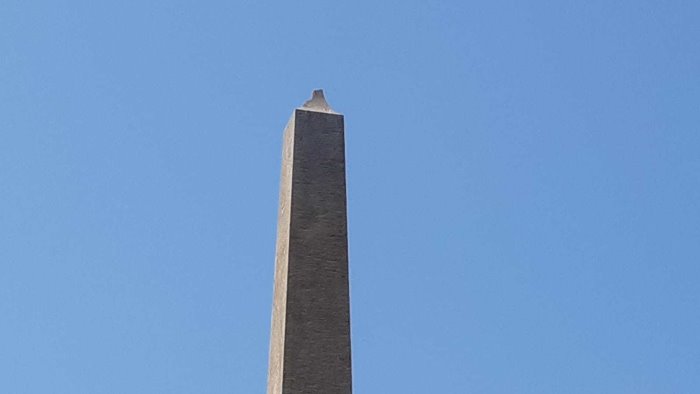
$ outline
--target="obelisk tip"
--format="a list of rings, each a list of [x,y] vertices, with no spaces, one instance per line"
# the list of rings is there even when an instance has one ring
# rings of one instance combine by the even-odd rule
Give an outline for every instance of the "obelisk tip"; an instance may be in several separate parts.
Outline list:
[[[334,112],[330,106],[326,101],[324,93],[322,89],[315,89],[312,93],[312,98],[303,104],[302,108],[322,112],[327,112],[332,113]]]
[[[312,93],[312,99],[316,99],[316,98],[320,99],[325,100],[323,89],[314,89]]]

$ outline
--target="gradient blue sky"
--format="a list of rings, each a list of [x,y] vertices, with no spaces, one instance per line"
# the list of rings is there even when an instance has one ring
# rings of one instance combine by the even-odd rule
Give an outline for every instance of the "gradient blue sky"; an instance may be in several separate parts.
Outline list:
[[[292,2],[232,1],[4,1],[0,2],[0,393],[264,393],[266,381],[282,129],[291,113],[317,87],[325,88],[330,104],[346,116],[354,377],[355,393],[700,393],[700,4],[696,1],[314,1]]]

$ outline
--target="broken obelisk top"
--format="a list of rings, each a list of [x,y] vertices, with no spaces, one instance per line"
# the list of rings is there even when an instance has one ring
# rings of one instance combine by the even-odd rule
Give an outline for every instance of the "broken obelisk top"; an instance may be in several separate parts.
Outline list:
[[[268,394],[350,394],[352,390],[348,266],[344,125],[343,115],[334,112],[327,103],[321,90],[315,90],[311,100],[295,110],[285,129],[284,135],[276,257],[268,385]]]
[[[306,101],[301,108],[302,109],[331,113],[335,113],[326,101],[324,93],[322,89],[317,89],[312,92],[312,98]]]

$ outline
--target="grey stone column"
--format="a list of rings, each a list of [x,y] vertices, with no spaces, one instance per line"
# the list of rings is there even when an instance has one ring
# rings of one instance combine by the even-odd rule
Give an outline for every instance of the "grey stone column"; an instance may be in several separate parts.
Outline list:
[[[268,394],[316,393],[321,394],[348,394],[352,392],[348,266],[344,129],[344,117],[330,109],[319,89],[302,107],[295,110],[284,132],[284,137],[273,306],[268,384]]]

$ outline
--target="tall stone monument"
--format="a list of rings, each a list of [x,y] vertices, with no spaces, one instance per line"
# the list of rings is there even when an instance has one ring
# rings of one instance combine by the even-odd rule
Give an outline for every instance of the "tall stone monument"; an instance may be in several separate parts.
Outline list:
[[[295,110],[285,129],[284,135],[273,305],[268,383],[268,394],[350,394],[352,390],[348,266],[344,127],[344,118],[329,107],[321,90],[315,90],[311,100]]]

